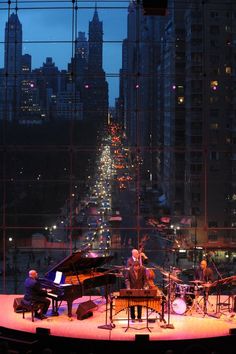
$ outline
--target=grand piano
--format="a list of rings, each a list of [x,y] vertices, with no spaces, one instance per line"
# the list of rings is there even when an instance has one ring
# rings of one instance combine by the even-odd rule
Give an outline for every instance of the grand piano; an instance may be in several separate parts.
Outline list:
[[[47,296],[52,299],[52,315],[58,315],[58,310],[62,301],[67,301],[68,316],[72,318],[72,305],[74,300],[85,295],[88,290],[98,287],[104,286],[106,287],[116,282],[116,275],[108,272],[110,270],[100,267],[110,262],[113,256],[102,256],[96,253],[83,250],[79,250],[64,258],[60,263],[55,265],[47,272],[43,278],[39,278],[39,281],[42,287],[48,290]]]

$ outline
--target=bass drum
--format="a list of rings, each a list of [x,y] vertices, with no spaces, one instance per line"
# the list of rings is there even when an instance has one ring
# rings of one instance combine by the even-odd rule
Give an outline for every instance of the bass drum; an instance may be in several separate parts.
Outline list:
[[[186,301],[182,298],[175,298],[175,300],[173,300],[172,305],[172,309],[174,313],[181,315],[185,313],[187,309],[187,305]]]

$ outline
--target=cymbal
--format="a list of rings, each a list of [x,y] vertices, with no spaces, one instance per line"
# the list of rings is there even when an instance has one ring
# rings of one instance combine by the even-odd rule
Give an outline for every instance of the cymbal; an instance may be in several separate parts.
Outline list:
[[[170,279],[174,281],[175,282],[182,282],[182,280],[175,276],[171,274],[164,274],[165,276],[165,281],[168,281]]]
[[[209,288],[213,286],[213,283],[203,283],[202,286],[206,288]]]
[[[172,272],[176,273],[177,274],[182,272],[182,270],[181,269],[176,267],[172,267]]]
[[[189,283],[199,284],[203,284],[204,282],[200,280],[193,280],[188,282],[191,282]]]
[[[170,272],[168,272],[163,269],[164,270],[160,270],[161,273],[165,276],[169,276]]]

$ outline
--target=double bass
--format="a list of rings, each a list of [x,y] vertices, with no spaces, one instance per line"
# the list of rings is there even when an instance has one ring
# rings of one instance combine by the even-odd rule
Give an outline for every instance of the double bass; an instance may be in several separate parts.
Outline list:
[[[161,292],[160,290],[154,282],[155,277],[155,273],[153,269],[151,268],[146,267],[146,271],[147,281],[149,288],[150,289],[157,289],[157,293],[160,294]],[[143,263],[144,265],[148,263],[148,258],[145,253],[144,250],[145,243],[148,241],[149,237],[148,235],[145,235],[141,241],[141,242],[139,245],[139,252],[140,262],[141,266]]]
[[[146,268],[146,273],[148,285],[150,289],[157,289],[159,288],[155,285],[154,281],[155,277],[155,271],[154,273],[153,269],[149,268]]]

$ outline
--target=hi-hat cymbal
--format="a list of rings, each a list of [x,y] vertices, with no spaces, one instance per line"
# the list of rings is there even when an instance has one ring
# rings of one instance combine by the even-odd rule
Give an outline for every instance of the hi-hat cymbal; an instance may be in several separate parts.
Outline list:
[[[161,273],[165,276],[169,276],[170,272],[168,272],[163,269],[164,270],[160,270]]]
[[[199,284],[203,284],[204,282],[200,280],[193,280],[188,282],[191,282],[189,283]]]

